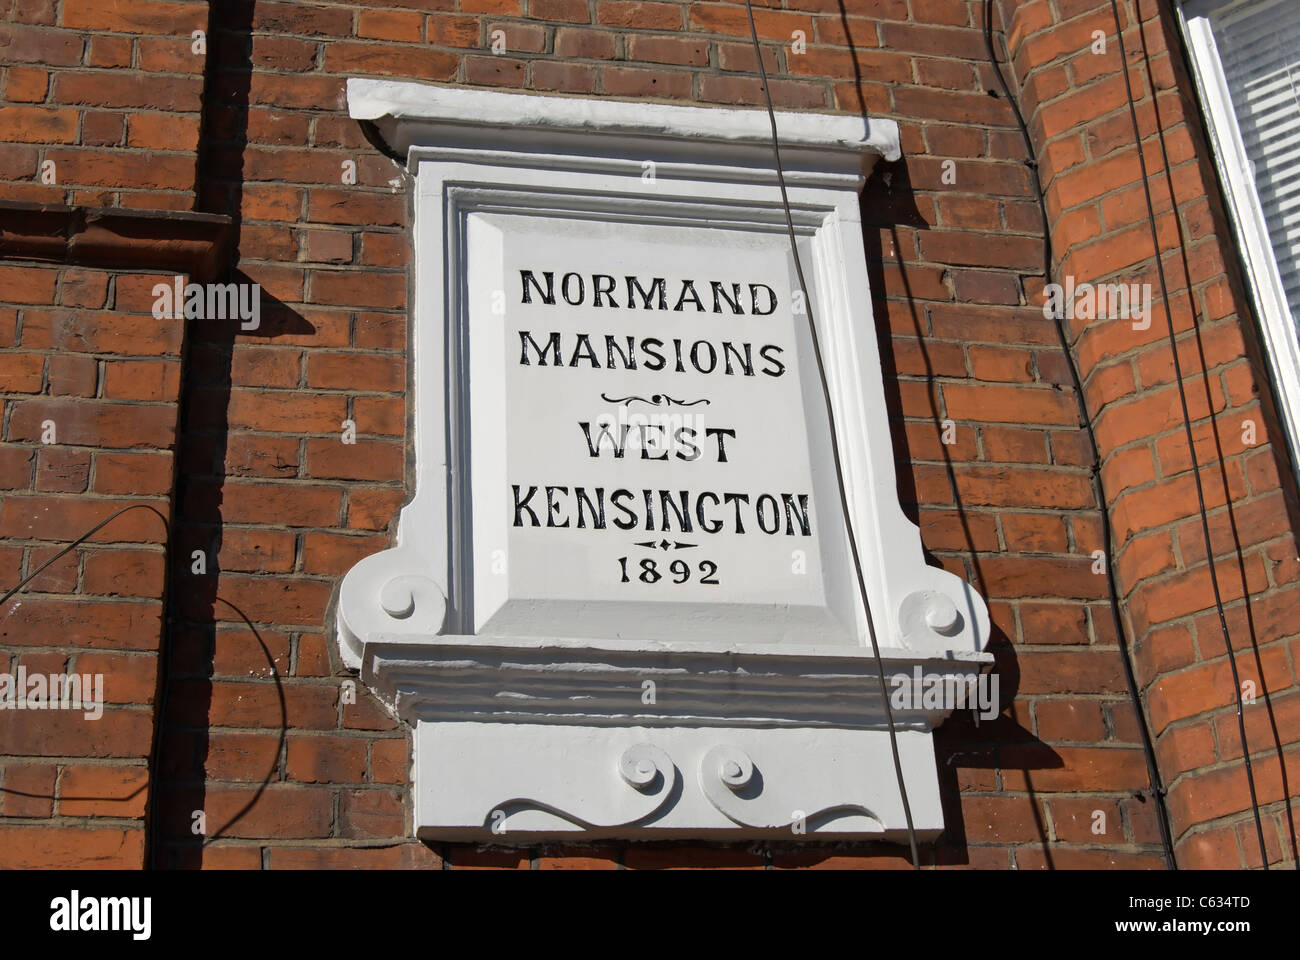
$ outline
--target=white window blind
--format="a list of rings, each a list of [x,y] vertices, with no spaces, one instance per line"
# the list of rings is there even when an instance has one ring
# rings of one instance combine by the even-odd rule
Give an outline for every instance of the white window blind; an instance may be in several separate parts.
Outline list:
[[[1218,5],[1209,18],[1245,152],[1251,163],[1255,187],[1293,324],[1300,318],[1300,0],[1252,0]]]
[[[1181,23],[1213,150],[1260,329],[1271,381],[1278,402],[1294,477],[1300,484],[1300,0],[1180,0]]]

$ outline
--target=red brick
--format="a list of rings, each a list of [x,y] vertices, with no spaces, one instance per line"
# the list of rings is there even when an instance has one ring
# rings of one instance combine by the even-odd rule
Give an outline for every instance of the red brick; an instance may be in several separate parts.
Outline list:
[[[161,628],[161,606],[155,603],[82,601],[72,605],[62,601],[27,598],[19,605],[9,608],[0,620],[0,641],[10,644],[35,643],[57,631],[63,646],[115,647],[121,649],[157,649]]]
[[[422,38],[423,15],[415,12],[386,10],[384,11],[362,10],[358,18],[357,36],[363,38],[418,43]]]
[[[961,799],[961,819],[967,841],[979,843],[997,842],[1004,843],[1032,843],[1043,837],[1042,813],[1033,797],[992,797],[966,796]]]
[[[330,433],[340,435],[346,418],[346,399],[338,395],[304,394],[298,391],[267,391],[247,389],[236,389],[230,392],[229,428],[282,432]]]
[[[44,378],[45,358],[39,354],[8,353],[5,357],[4,369],[0,371],[0,392],[34,394],[42,392]]]
[[[529,11],[530,16],[540,20],[585,23],[590,22],[590,16],[587,0],[530,0]]]
[[[273,783],[263,791],[260,786],[208,788],[201,799],[209,836],[219,834],[225,837],[272,838],[280,840],[302,838],[319,838],[328,836],[332,817],[332,799],[330,791],[319,789],[303,789]],[[168,804],[167,812],[170,816],[170,829],[188,836],[191,819],[188,811],[178,803]],[[255,803],[244,812],[245,807],[255,799]]]
[[[83,54],[85,39],[70,32],[35,29],[28,27],[6,24],[0,27],[0,48],[4,48],[6,63],[33,63],[51,66],[72,66],[80,63]],[[6,10],[7,17],[13,14],[13,10]]]
[[[152,718],[149,710],[106,708],[98,719],[90,719],[81,711],[68,710],[46,711],[14,711],[0,727],[0,754],[15,756],[82,757],[99,759],[112,758],[145,758],[149,753],[152,735]]]
[[[400,794],[381,789],[341,790],[339,814],[340,835],[347,838],[361,839],[398,837],[405,833],[403,801]]]
[[[1099,742],[1105,738],[1105,727],[1099,702],[1087,700],[1040,700],[1035,705],[1036,735],[1046,742]]]
[[[230,475],[269,478],[291,478],[296,476],[298,471],[300,442],[297,438],[244,434],[230,435],[228,442],[225,467]]]
[[[623,97],[641,97],[687,99],[691,91],[691,76],[687,73],[666,73],[662,71],[617,67],[605,67],[600,70],[601,82],[605,93]]]
[[[104,398],[116,400],[160,401],[174,401],[178,399],[180,387],[180,361],[126,361],[108,360],[104,366]]]
[[[232,523],[267,523],[295,526],[332,527],[336,525],[342,500],[340,491],[317,486],[229,481],[223,485],[223,520]]]
[[[13,439],[40,442],[44,430],[43,423],[49,419],[55,423],[57,443],[114,447],[170,447],[174,436],[176,412],[174,405],[119,404],[97,401],[83,401],[64,399],[20,401],[14,405],[10,426],[10,435]]]
[[[48,304],[54,302],[58,271],[49,268],[20,266],[0,263],[0,295],[6,302],[17,303]]]
[[[63,0],[61,22],[63,26],[79,30],[97,30],[144,34],[186,34],[195,29],[206,29],[206,10],[200,5],[192,3],[172,3],[155,0],[134,0],[128,5],[119,5],[107,8],[93,0]]]
[[[377,357],[356,353],[312,352],[308,359],[307,382],[310,387],[321,389],[336,389],[386,391],[397,392],[405,388],[405,368],[400,358]]]
[[[731,75],[701,77],[700,95],[703,100],[729,104],[736,103],[760,104],[764,102],[761,83],[758,79]],[[793,81],[771,80],[769,86],[773,102],[776,106],[790,108],[822,108],[826,106],[825,90],[819,85]]]
[[[303,554],[303,570],[308,573],[341,576],[361,559],[387,548],[388,544],[387,537],[350,535],[320,532],[310,532],[304,535]]]
[[[297,578],[273,578],[222,572],[218,584],[218,593],[255,622],[276,622],[285,624],[310,626],[322,622],[328,605],[333,584]],[[182,603],[190,614],[196,613],[197,598],[183,598]]]
[[[111,324],[102,323],[100,315],[89,312],[59,310],[55,311],[26,310],[23,330],[23,347],[30,349],[52,349],[78,353],[115,354],[146,356],[174,355],[179,353],[181,334],[179,325],[161,328],[154,317],[115,313]],[[128,309],[129,298],[124,304],[123,292],[127,285],[118,277],[118,310]],[[152,301],[151,296],[131,305],[147,311]],[[6,281],[6,270],[0,266],[0,281]]]
[[[155,599],[161,599],[165,575],[165,556],[162,552],[101,549],[87,552],[83,570],[83,592],[92,595]]]
[[[477,48],[481,46],[480,37],[481,22],[480,18],[431,14],[428,19],[428,42],[437,45],[467,48]],[[518,0],[507,0],[517,4]],[[482,4],[484,0],[477,0]]]
[[[677,3],[639,2],[624,0],[598,0],[596,6],[597,22],[602,25],[643,29],[681,29],[683,20],[683,7]]]
[[[222,533],[218,564],[220,569],[245,572],[287,572],[293,568],[295,549],[295,537],[290,533],[255,527],[240,527],[226,526]]]
[[[378,847],[368,846],[360,847],[338,846],[305,848],[301,847],[270,847],[269,864],[272,869],[302,870],[369,869],[442,869],[441,859],[427,847],[420,843],[411,841],[392,846]]]
[[[949,414],[965,418],[1023,424],[1073,424],[1077,422],[1077,409],[1071,397],[1060,390],[1023,387],[948,384],[943,388]]]
[[[153,703],[156,688],[157,672],[157,658],[151,653],[118,653],[82,652],[77,657],[74,668],[78,674],[104,675],[104,698],[107,703],[149,705]]]
[[[129,505],[127,501],[93,501],[64,497],[27,496],[9,498],[0,517],[0,537],[70,541],[83,536],[88,530]],[[148,515],[148,511],[134,509],[112,520],[110,524],[91,538],[93,542],[162,542],[165,538],[163,527],[157,517]]]
[[[58,769],[54,764],[35,763],[21,764],[9,763],[0,770],[0,815],[9,818],[50,818],[54,808],[55,782]]]
[[[279,761],[280,737],[267,734],[233,733],[213,730],[208,735],[208,749],[203,761],[204,771],[209,778],[218,781],[243,781],[260,782],[275,771]]]
[[[0,823],[0,869],[139,869],[143,868],[144,827],[108,827],[100,828],[53,826],[48,825],[16,826]]]
[[[405,783],[411,760],[409,742],[404,738],[376,740],[372,742],[370,779],[374,782],[391,783]]]
[[[405,498],[401,488],[385,487],[351,489],[348,495],[347,524],[350,529],[385,530],[396,517],[399,509]]]
[[[290,657],[290,641],[287,633],[262,627],[255,635],[242,622],[217,632],[210,665],[216,674],[244,678],[272,678],[278,674],[282,676],[288,672]]]
[[[696,4],[689,9],[689,29],[696,31],[742,37],[750,36],[749,20],[743,7],[717,4]],[[755,27],[760,38],[788,43],[795,30],[802,30],[807,38],[814,34],[811,17],[779,11],[756,9],[754,13]]]
[[[468,82],[474,84],[517,87],[523,85],[528,61],[501,56],[465,57],[465,77]]]
[[[518,24],[493,23],[488,26],[488,35],[492,51],[496,56],[500,53],[516,53],[520,52],[539,53],[545,51],[547,31],[544,27]],[[494,47],[498,30],[504,41],[504,48],[499,51]]]
[[[352,11],[344,8],[281,2],[276,3],[260,2],[256,5],[252,24],[255,29],[272,33],[303,35],[321,35],[331,37],[350,36],[352,24]]]
[[[311,276],[311,287],[310,302],[333,305],[346,304],[356,306],[383,308],[402,308],[406,302],[407,283],[405,275],[399,274],[336,272],[312,271]]]
[[[96,493],[114,495],[161,495],[170,491],[172,484],[172,459],[169,453],[138,452],[134,453],[99,452],[94,455],[95,469],[94,489]]]
[[[46,70],[14,66],[7,67],[6,98],[12,102],[38,103],[45,100],[49,86],[49,74]]]
[[[557,57],[589,59],[611,59],[615,56],[617,45],[616,36],[606,31],[571,28],[558,28],[555,35],[555,53]],[[630,59],[647,59],[636,55],[630,55]],[[630,47],[633,40],[628,40]]]
[[[640,35],[635,35],[628,38],[628,59],[655,63],[696,66],[704,66],[708,64],[709,54],[709,46],[706,41],[680,37],[656,37]],[[559,42],[557,33],[557,54],[559,51]]]
[[[63,816],[97,816],[127,818],[140,818],[144,817],[148,796],[149,770],[142,766],[96,765],[66,766],[59,780],[58,813]]]
[[[366,764],[366,741],[358,738],[327,736],[302,736],[289,738],[287,775],[292,779],[301,782],[345,782],[358,783],[364,779]]]

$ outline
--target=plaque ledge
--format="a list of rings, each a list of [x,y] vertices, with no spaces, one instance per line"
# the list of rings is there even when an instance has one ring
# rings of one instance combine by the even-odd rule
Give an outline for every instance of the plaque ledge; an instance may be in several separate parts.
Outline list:
[[[347,103],[350,117],[365,121],[396,121],[386,133],[393,138],[392,145],[404,154],[416,140],[410,127],[434,124],[482,128],[499,132],[504,143],[517,139],[522,130],[650,137],[759,147],[770,151],[771,129],[766,110],[693,106],[535,94],[523,94],[367,78],[349,78],[347,85]],[[858,153],[895,161],[901,158],[900,137],[896,121],[845,114],[775,112],[782,147]]]

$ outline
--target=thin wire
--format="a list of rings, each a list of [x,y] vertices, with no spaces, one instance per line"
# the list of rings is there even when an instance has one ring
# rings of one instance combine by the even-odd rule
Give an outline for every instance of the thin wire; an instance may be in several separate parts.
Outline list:
[[[1132,87],[1128,72],[1128,64],[1117,0],[1110,0],[1126,90],[1129,110],[1141,172],[1150,230],[1167,323],[1170,347],[1199,508],[1202,532],[1216,608],[1232,674],[1237,708],[1237,719],[1253,814],[1263,869],[1270,869],[1244,722],[1244,708],[1240,679],[1226,618],[1225,610],[1218,579],[1199,465],[1196,454],[1189,410],[1169,303],[1169,293],[1158,238],[1156,219]],[[1225,497],[1229,496],[1225,483]]]
[[[145,509],[155,514],[162,521],[166,535],[170,539],[170,526],[165,516],[150,504],[131,504],[113,513],[59,551],[3,595],[0,599],[0,607],[53,564],[119,516],[133,509]],[[287,726],[287,703],[280,676],[269,650],[256,629],[242,610],[224,598],[216,595],[215,600],[225,604],[237,613],[257,640],[271,668],[277,691],[281,716],[280,739],[276,754],[276,765],[284,743]],[[204,840],[204,846],[221,837],[222,832],[240,820],[260,798],[269,781],[269,774],[250,800],[213,834]],[[166,722],[165,713],[169,683],[165,678],[162,684],[163,689],[158,706],[159,731]],[[159,747],[162,739],[160,734],[155,739],[151,757],[153,776],[161,776]],[[153,811],[153,797],[159,792],[153,789],[150,793],[150,813]],[[153,856],[147,858],[153,866]]]
[[[1090,478],[1101,524],[1107,559],[1106,570],[1112,622],[1120,649],[1127,687],[1139,722],[1139,728],[1151,791],[1156,802],[1156,811],[1167,869],[1177,870],[1163,784],[1131,660],[1130,650],[1120,611],[1120,602],[1114,567],[1114,538],[1100,466],[1100,457],[1092,420],[1086,405],[1081,379],[1059,312],[1053,311],[1053,320],[1070,375],[1079,415],[1091,452]],[[985,42],[990,62],[1004,94],[1013,111],[1029,156],[1026,165],[1030,168],[1043,223],[1045,282],[1052,282],[1053,272],[1050,225],[1033,143],[1017,101],[1006,81],[992,43],[991,0],[985,0],[983,9]]]
[[[146,509],[158,516],[163,525],[168,544],[171,537],[170,525],[166,517],[150,504],[132,504],[116,511],[58,552],[7,592],[0,599],[0,607],[54,563],[118,517],[134,509]],[[160,753],[168,683],[166,679],[165,662],[167,648],[166,615],[168,600],[164,594],[163,603],[164,616],[163,627],[164,632],[160,640],[158,676],[161,684],[161,692],[156,714],[158,721],[150,752],[150,774],[153,779],[160,775]],[[156,801],[158,790],[151,789],[146,799],[148,824],[156,823]],[[152,827],[146,834],[146,849],[145,862],[152,868],[154,855],[150,838]],[[170,558],[166,557],[165,563],[170,564]]]
[[[280,676],[273,657],[261,635],[245,613],[231,602],[219,596],[214,596],[214,601],[222,603],[238,614],[259,644],[268,663],[275,683],[280,712],[280,730],[275,758],[268,773],[250,799],[234,814],[212,834],[204,837],[201,846],[206,847],[221,838],[224,832],[244,817],[260,799],[280,764],[288,725],[286,696]]]
[[[879,647],[848,501],[831,398],[810,299],[796,240],[782,162],[774,110],[750,0],[745,0],[750,29],[771,128],[773,153],[791,251],[806,310],[809,330],[827,414],[832,452],[840,503],[847,528],[851,554],[860,594],[865,608],[868,630],[887,723],[895,773],[904,811],[913,868],[919,871],[920,863],[914,825],[897,743],[897,735]]]
[[[27,584],[36,578],[46,569],[62,557],[85,541],[117,517],[133,509],[146,509],[158,516],[164,525],[165,532],[170,536],[170,532],[167,521],[163,514],[149,504],[132,504],[115,512],[55,554],[0,598],[0,605],[4,604]]]

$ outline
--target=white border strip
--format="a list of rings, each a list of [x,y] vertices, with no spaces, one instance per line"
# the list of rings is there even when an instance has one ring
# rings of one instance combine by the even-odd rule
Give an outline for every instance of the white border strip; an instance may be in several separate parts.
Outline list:
[[[1254,182],[1251,161],[1245,150],[1209,20],[1205,15],[1193,15],[1180,3],[1179,18],[1186,39],[1199,96],[1207,118],[1214,161],[1227,192],[1228,212],[1242,255],[1249,288],[1264,341],[1266,357],[1282,409],[1278,411],[1289,442],[1290,459],[1296,479],[1300,480],[1300,347],[1290,308],[1285,298],[1279,272]]]

